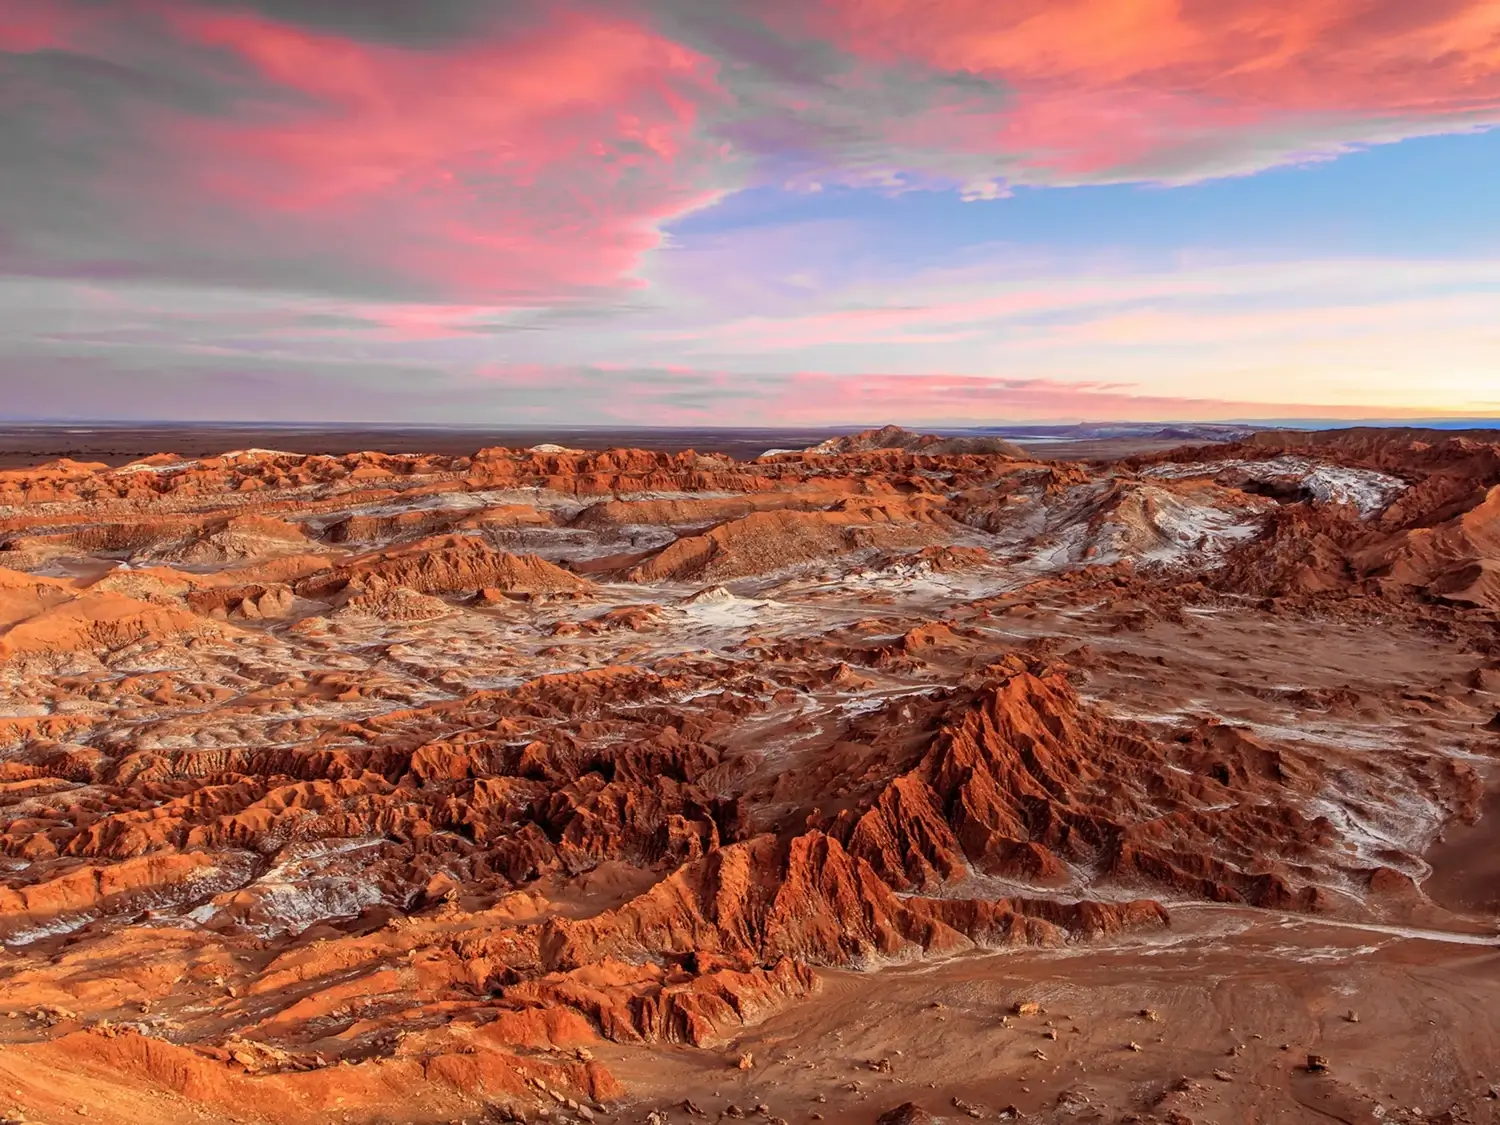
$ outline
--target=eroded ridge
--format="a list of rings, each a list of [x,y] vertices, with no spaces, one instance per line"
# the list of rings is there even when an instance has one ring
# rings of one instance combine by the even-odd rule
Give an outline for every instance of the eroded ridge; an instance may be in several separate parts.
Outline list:
[[[579,1120],[633,1113],[664,1082],[719,1105],[723,1059],[836,1011],[853,972],[875,996],[906,997],[912,972],[958,980],[997,950],[1022,975],[1086,949],[1108,958],[1192,948],[1221,917],[1485,949],[1500,913],[1483,875],[1500,726],[1500,445],[1412,432],[1270,435],[1125,462],[1053,463],[1003,442],[935,439],[890,428],[755,460],[643,451],[484,450],[471,457],[233,453],[195,461],[164,454],[122,467],[65,462],[0,474],[0,987],[16,1017],[0,1028],[0,1067],[32,1105],[69,1113],[98,1091],[97,1116],[143,1121],[176,1096],[223,1120],[431,1121],[548,1113]],[[1103,1043],[1067,1045],[1054,1025],[1033,1058],[991,1052],[971,1065],[1058,1113],[1063,1058],[1113,1074]],[[1306,1103],[1285,1067],[1261,1082],[1267,1109]],[[923,1048],[910,1015],[892,1011],[885,1050]],[[814,1075],[763,1077],[750,1055],[734,1082],[771,1081],[810,1097]],[[1122,1112],[1145,1075],[1086,1096]],[[858,1081],[828,1116],[870,1120]],[[1480,1044],[1467,1044],[1427,1083],[1455,1082]]]

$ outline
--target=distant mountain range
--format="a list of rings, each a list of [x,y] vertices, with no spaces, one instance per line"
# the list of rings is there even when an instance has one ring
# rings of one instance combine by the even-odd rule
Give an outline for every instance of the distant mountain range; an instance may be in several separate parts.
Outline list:
[[[1111,422],[1062,425],[1024,425],[944,429],[937,432],[953,438],[991,436],[1023,443],[1054,441],[1091,441],[1122,438],[1189,442],[1238,441],[1258,431],[1276,427],[1264,424],[1214,423]]]

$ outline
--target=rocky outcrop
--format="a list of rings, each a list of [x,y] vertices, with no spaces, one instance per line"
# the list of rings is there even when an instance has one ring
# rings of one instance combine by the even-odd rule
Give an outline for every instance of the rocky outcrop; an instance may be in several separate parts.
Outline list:
[[[370,543],[461,531],[479,531],[525,527],[544,528],[552,526],[552,521],[547,514],[527,505],[513,504],[488,506],[483,508],[456,507],[370,514],[354,514],[335,521],[324,530],[323,537],[331,543],[346,544]]]
[[[355,595],[344,602],[331,616],[341,619],[368,617],[388,621],[428,621],[451,614],[453,610],[443,599],[424,594],[405,586],[387,586],[381,583],[374,591]],[[257,613],[267,615],[263,605],[266,595],[254,602]]]
[[[1153,903],[1067,905],[1038,901],[902,898],[875,867],[823,832],[811,832],[784,844],[765,835],[724,848],[677,872],[623,908],[581,923],[556,922],[541,945],[548,964],[567,970],[605,957],[628,958],[651,954],[685,955],[696,952],[765,961],[786,957],[813,964],[874,966],[884,960],[903,959],[926,952],[952,953],[978,945],[1059,944],[1071,935],[1090,936],[1130,927],[1163,925],[1166,914]]]
[[[945,538],[936,503],[925,503],[918,497],[883,502],[844,501],[831,510],[815,512],[781,511],[760,512],[717,526],[705,534],[681,538],[629,572],[627,577],[634,582],[677,581],[718,582],[735,578],[772,573],[865,549],[916,546]]]
[[[906,1102],[880,1115],[876,1120],[876,1125],[934,1125],[937,1120],[932,1114],[911,1102]]]
[[[1244,734],[1210,726],[1183,742],[1164,745],[1125,723],[1114,722],[1082,707],[1061,669],[1029,668],[1014,660],[993,670],[996,680],[956,712],[915,769],[892,780],[867,811],[842,814],[829,829],[897,891],[928,891],[965,878],[970,870],[1030,885],[1076,886],[1080,868],[1127,886],[1150,886],[1168,895],[1306,909],[1316,905],[1316,891],[1296,887],[1290,867],[1315,845],[1323,829],[1297,812],[1301,797],[1317,785],[1310,767],[1260,745]],[[1229,792],[1256,798],[1254,806],[1226,805]],[[1247,760],[1276,759],[1275,771],[1244,764]]]
[[[1500,610],[1500,483],[1489,488],[1478,503],[1450,519],[1430,526],[1412,528],[1356,551],[1351,561],[1357,572],[1391,586],[1420,588],[1437,597]]]
[[[534,555],[515,555],[495,549],[476,536],[448,536],[423,540],[358,559],[298,583],[296,593],[308,597],[331,597],[353,587],[365,592],[402,586],[423,594],[440,595],[471,594],[485,587],[516,595],[566,594],[579,596],[590,590],[592,583]]]
[[[187,610],[105,592],[86,591],[65,601],[57,601],[33,615],[14,624],[0,636],[0,662],[81,652],[97,652],[123,648],[143,641],[158,642],[182,638],[225,635],[222,627],[204,620]]]

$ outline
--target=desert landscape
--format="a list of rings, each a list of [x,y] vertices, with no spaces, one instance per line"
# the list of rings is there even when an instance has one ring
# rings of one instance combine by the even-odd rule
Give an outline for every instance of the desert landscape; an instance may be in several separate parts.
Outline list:
[[[764,1122],[1486,1122],[1500,1111],[1500,431],[1279,431],[1162,451],[1061,461],[993,437],[942,438],[889,428],[750,457],[640,449],[489,448],[470,454],[159,453],[123,464],[63,460],[0,472],[0,1120],[205,1123]]]
[[[0,1125],[1500,1125],[1500,153],[1500,0],[0,0]]]

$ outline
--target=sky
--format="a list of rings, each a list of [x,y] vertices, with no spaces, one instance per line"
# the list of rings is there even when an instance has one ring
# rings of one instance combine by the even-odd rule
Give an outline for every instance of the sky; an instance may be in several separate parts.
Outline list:
[[[1500,2],[1488,0],[366,0],[0,0],[0,417],[46,419],[445,422],[524,425],[976,425],[1012,422],[1500,416]]]

